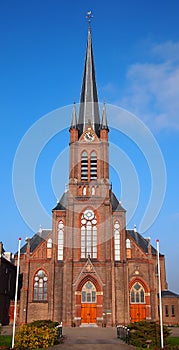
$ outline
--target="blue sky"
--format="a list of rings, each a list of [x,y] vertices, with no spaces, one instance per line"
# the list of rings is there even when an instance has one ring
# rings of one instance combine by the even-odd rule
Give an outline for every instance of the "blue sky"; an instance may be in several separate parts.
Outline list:
[[[165,198],[159,214],[153,224],[142,234],[146,237],[150,236],[154,247],[156,238],[160,238],[160,250],[166,256],[167,279],[171,290],[179,292],[179,273],[175,268],[178,257],[179,241],[178,237],[179,217],[179,188],[178,184],[179,172],[179,57],[179,28],[178,19],[179,5],[178,0],[162,0],[152,1],[132,0],[120,1],[116,0],[106,1],[83,0],[73,1],[46,0],[30,1],[7,0],[0,3],[0,41],[1,45],[0,70],[1,158],[0,191],[1,229],[0,238],[3,242],[6,250],[16,252],[18,243],[18,237],[22,236],[24,242],[26,236],[33,236],[32,228],[26,225],[24,216],[19,211],[14,197],[12,181],[14,160],[17,148],[26,132],[41,118],[54,110],[67,106],[68,116],[70,121],[71,105],[74,100],[79,101],[84,63],[87,34],[87,22],[85,16],[90,9],[93,13],[92,26],[93,45],[99,100],[108,104],[118,106],[136,115],[149,129],[157,141],[166,166],[167,178]],[[51,210],[55,205],[57,197],[60,197],[68,180],[68,128],[48,141],[39,155],[34,174],[35,185],[39,200],[50,215],[45,222],[40,215],[34,219],[34,225],[38,231],[40,223],[43,227],[51,227]],[[150,196],[151,176],[148,164],[139,147],[125,135],[114,130],[110,134],[111,149],[113,141],[123,151],[135,168],[140,189],[138,205],[134,214],[129,221],[128,227],[132,228],[135,223],[138,229]],[[30,200],[25,179],[28,173],[29,156],[28,152],[21,169],[20,180],[24,197],[24,208]],[[121,198],[121,187],[120,160],[122,156],[116,160],[120,168],[111,165],[111,177],[114,192]],[[42,129],[29,147],[35,151]],[[126,201],[124,192],[124,205],[126,209],[132,204]],[[156,189],[156,201],[159,195]],[[29,206],[34,216],[33,209]]]

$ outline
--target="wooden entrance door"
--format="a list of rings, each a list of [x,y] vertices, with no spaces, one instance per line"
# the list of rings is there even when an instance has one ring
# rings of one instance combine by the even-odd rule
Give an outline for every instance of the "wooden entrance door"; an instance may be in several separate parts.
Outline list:
[[[131,322],[138,322],[146,319],[146,309],[145,305],[141,304],[131,304],[130,306],[130,310]]]
[[[91,323],[96,323],[96,304],[88,303],[90,304],[86,303],[81,305],[81,322],[84,323],[90,324]]]

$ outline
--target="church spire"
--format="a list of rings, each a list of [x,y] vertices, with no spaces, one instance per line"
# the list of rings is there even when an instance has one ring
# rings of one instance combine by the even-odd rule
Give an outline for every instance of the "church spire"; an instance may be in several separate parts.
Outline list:
[[[86,54],[85,62],[83,79],[82,86],[80,102],[80,106],[78,122],[79,136],[84,132],[90,121],[92,127],[99,137],[100,120],[97,90],[95,73],[93,53],[92,44],[90,19],[91,21],[91,12],[88,12],[87,16],[88,20],[88,36]]]

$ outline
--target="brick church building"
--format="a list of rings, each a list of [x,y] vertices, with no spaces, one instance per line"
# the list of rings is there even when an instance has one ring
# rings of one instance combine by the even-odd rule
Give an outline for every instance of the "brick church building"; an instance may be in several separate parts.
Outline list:
[[[26,243],[21,249],[20,268],[23,278],[19,308],[19,324],[39,319],[49,319],[61,322],[65,325],[78,326],[88,324],[102,326],[109,326],[118,324],[127,324],[131,321],[150,320],[158,320],[158,279],[157,256],[155,248],[150,244],[150,240],[145,238],[134,229],[126,229],[126,212],[112,190],[109,178],[108,139],[109,132],[105,104],[101,116],[99,110],[90,25],[89,22],[86,54],[79,112],[73,107],[71,124],[69,132],[69,143],[70,153],[68,190],[66,190],[57,204],[52,210],[52,230],[41,229],[32,238],[27,239]],[[161,283],[163,292],[167,289],[164,255],[160,254],[161,274]]]

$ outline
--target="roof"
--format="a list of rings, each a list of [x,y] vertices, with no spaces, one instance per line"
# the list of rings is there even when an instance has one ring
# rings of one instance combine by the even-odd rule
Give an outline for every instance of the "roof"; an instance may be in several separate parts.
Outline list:
[[[67,203],[68,197],[68,191],[64,192],[61,198],[57,204],[56,207],[53,208],[52,211],[57,210],[66,210]],[[113,192],[111,190],[110,194],[110,198],[112,206],[112,210],[115,211],[126,211],[121,205],[121,204],[118,200]]]
[[[118,200],[114,193],[111,191],[110,193],[110,197],[112,206],[112,210],[115,211],[126,211],[121,205],[121,204]]]
[[[67,203],[68,197],[68,191],[65,191],[62,196],[60,200],[58,202],[56,206],[56,207],[53,208],[52,211],[57,210],[66,210]]]
[[[30,237],[30,252],[32,253],[41,242],[45,240],[52,231],[48,229],[42,229],[41,231],[36,233],[31,239]],[[27,247],[27,243],[21,248],[20,252],[21,254],[25,254],[26,252]],[[14,254],[17,255],[17,254],[18,253]]]
[[[1,255],[0,257],[1,265],[2,263],[7,266],[11,266],[12,268],[12,265],[15,270],[16,270],[16,266],[14,265],[14,261],[10,261],[10,260],[5,257],[7,256]]]
[[[132,237],[139,247],[146,253],[148,253],[148,239],[145,238],[140,234],[134,230],[126,230],[128,235]],[[151,251],[153,255],[157,255],[157,252],[155,248],[151,245]]]
[[[179,297],[179,295],[169,290],[163,290],[161,293],[162,298],[173,298],[176,297],[174,298]]]
[[[94,63],[92,44],[91,31],[90,26],[88,26],[88,36],[86,54],[84,70],[82,86],[80,102],[80,105],[78,122],[79,138],[88,126],[90,124],[97,135],[99,137],[100,119],[97,90],[96,81]]]

